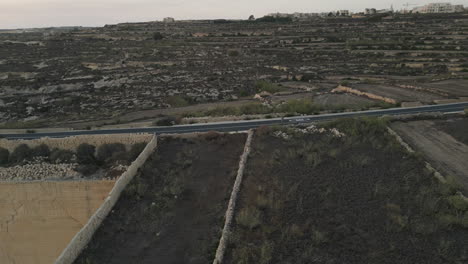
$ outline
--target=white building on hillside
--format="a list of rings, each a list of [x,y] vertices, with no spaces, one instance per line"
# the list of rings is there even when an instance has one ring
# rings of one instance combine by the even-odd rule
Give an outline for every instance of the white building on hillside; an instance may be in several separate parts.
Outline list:
[[[463,5],[453,5],[450,3],[431,3],[424,6],[414,8],[412,13],[451,13],[462,12],[465,10],[464,9]]]

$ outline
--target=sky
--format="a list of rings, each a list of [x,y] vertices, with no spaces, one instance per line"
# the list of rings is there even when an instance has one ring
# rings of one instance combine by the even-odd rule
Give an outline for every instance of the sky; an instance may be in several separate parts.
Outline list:
[[[137,22],[161,20],[165,17],[173,17],[177,19],[212,19],[216,18],[237,19],[245,19],[252,14],[256,17],[260,17],[269,13],[278,12],[323,12],[343,9],[347,9],[353,12],[357,12],[371,7],[380,9],[389,8],[393,3],[394,9],[401,9],[406,2],[418,5],[423,5],[429,2],[450,2],[450,0],[443,1],[419,0],[302,0],[0,0],[0,28],[5,29],[62,26],[100,26],[125,22]],[[453,0],[452,4],[463,4],[468,7],[468,0]]]

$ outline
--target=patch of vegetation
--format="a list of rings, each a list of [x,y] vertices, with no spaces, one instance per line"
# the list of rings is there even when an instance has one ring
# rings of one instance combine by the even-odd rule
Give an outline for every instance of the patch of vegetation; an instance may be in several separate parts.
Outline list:
[[[396,105],[383,102],[368,103],[349,105],[331,105],[325,106],[316,104],[310,99],[298,99],[296,100],[291,100],[284,103],[271,106],[267,106],[260,103],[250,103],[239,106],[225,107],[217,107],[203,111],[186,113],[182,114],[183,117],[194,117],[217,116],[229,116],[252,115],[264,114],[266,115],[275,113],[290,116],[301,114],[306,115],[311,115],[318,114],[323,111],[339,112],[343,112],[347,110],[367,110],[371,108],[380,108],[384,109],[394,107]]]
[[[2,166],[8,164],[9,160],[10,153],[7,149],[0,147],[0,166]]]
[[[233,57],[238,57],[240,54],[241,53],[237,50],[228,50],[228,56]]]
[[[35,121],[25,121],[11,122],[7,122],[0,124],[0,129],[26,129],[43,127],[50,124],[50,123],[44,120],[37,120]],[[33,131],[35,130],[31,130],[29,131]]]
[[[259,18],[254,21],[256,22],[260,22],[277,23],[290,23],[292,22],[292,18],[288,17],[277,17],[269,16],[266,16]]]
[[[255,87],[257,93],[263,92],[267,92],[273,94],[279,92],[285,91],[286,89],[276,84],[266,81],[262,81],[264,80],[256,82]]]
[[[166,103],[170,104],[172,108],[173,107],[184,107],[190,105],[190,99],[187,97],[176,95],[174,96],[169,97],[166,99]]]

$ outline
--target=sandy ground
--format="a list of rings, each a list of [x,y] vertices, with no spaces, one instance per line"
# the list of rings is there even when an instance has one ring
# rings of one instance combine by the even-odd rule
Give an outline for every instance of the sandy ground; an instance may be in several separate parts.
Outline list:
[[[417,151],[422,152],[431,164],[445,176],[454,176],[464,188],[464,194],[468,195],[468,146],[458,141],[448,134],[436,128],[435,123],[431,121],[415,121],[406,123],[398,122],[393,124],[392,126],[402,137],[406,141]]]
[[[115,181],[83,181],[81,182],[42,182],[20,183],[0,183],[0,263],[5,264],[48,264],[53,263],[74,236],[82,227],[101,204],[113,186]]]

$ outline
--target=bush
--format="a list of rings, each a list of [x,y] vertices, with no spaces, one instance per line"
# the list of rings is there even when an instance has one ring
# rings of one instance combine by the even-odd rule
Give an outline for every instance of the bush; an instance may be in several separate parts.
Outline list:
[[[22,145],[17,146],[10,156],[10,161],[14,163],[19,163],[29,159],[32,157],[32,153],[31,149],[28,145],[24,144],[20,144]]]
[[[72,162],[74,157],[74,153],[72,151],[60,149],[54,149],[51,153],[49,158],[52,163],[70,163]]]
[[[235,50],[229,50],[228,52],[228,56],[232,57],[236,57],[240,55],[239,51]]]
[[[50,153],[50,151],[49,147],[45,144],[41,144],[41,145],[34,147],[32,151],[32,155],[35,157],[49,157]]]
[[[9,157],[10,153],[7,149],[0,147],[0,165],[4,165],[8,164],[9,160]]]
[[[260,216],[261,218],[260,212],[258,209],[251,207],[247,208],[243,208],[239,213],[236,218],[237,223],[242,226],[250,229],[251,230],[257,227],[261,224],[261,221]]]
[[[167,117],[165,117],[155,122],[154,125],[159,126],[172,126],[180,123],[180,118],[169,116]]]
[[[133,144],[130,150],[128,155],[129,161],[133,161],[136,160],[136,159],[145,148],[147,144],[147,143],[142,142],[140,143]]]
[[[159,32],[155,32],[153,35],[153,39],[156,41],[164,39],[164,36]]]
[[[96,162],[95,154],[95,150],[96,150],[95,146],[85,143],[78,145],[76,152],[77,160],[78,163],[83,164],[92,164]]]
[[[321,111],[321,107],[317,105],[313,104],[312,100],[308,100],[304,99],[305,100],[295,100],[289,101],[286,103],[280,106],[280,111],[282,112],[296,114],[294,113],[303,114],[310,114]]]
[[[100,145],[97,151],[97,158],[98,160],[103,162],[107,161],[112,160],[117,153],[122,152],[126,152],[126,149],[124,144],[118,143],[112,143],[108,144]]]
[[[273,94],[279,92],[284,91],[284,88],[281,87],[276,84],[271,83],[266,81],[258,81],[257,83],[256,81],[255,87],[257,92],[264,92],[262,91],[268,92]]]
[[[186,97],[180,96],[171,96],[166,99],[166,103],[170,104],[172,108],[173,107],[182,107],[187,106],[191,103],[189,103],[190,99]]]
[[[97,165],[93,164],[82,164],[84,165],[79,165],[76,169],[76,171],[84,175],[84,176],[88,176],[93,174],[100,168]]]

